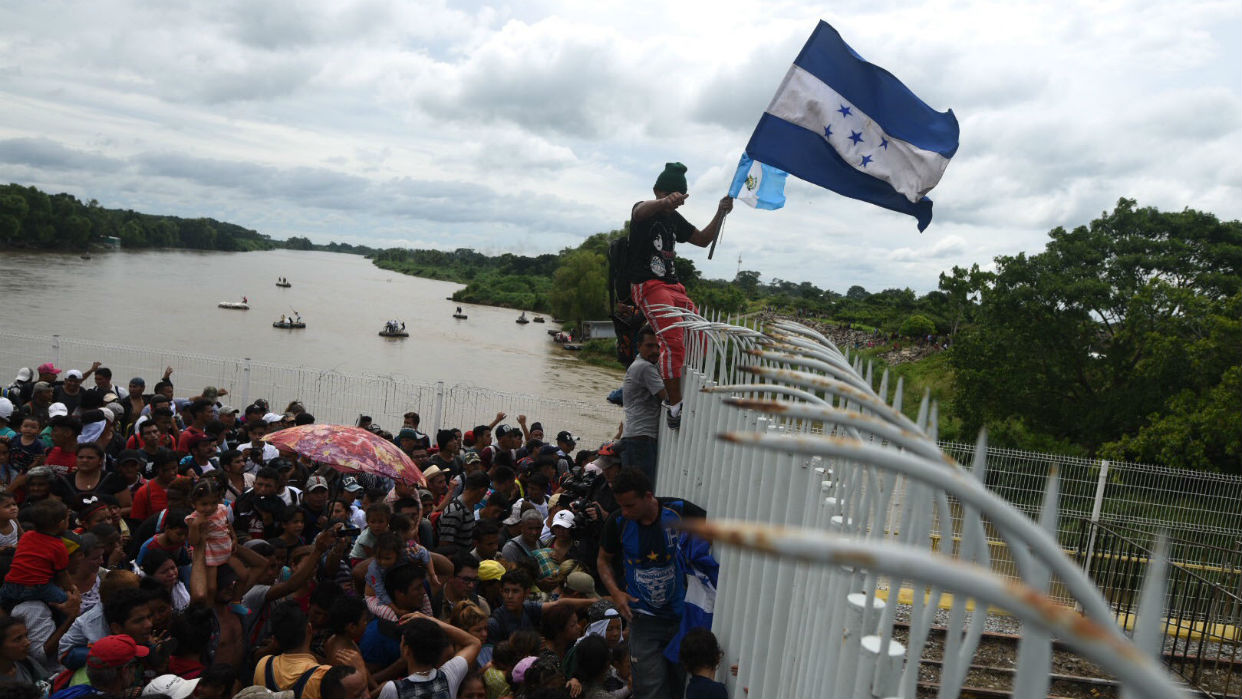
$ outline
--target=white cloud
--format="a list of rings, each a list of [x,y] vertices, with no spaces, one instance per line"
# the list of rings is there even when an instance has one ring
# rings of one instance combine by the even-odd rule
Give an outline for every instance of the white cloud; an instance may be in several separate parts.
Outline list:
[[[121,1],[69,6],[45,4],[0,5],[0,178],[98,199],[107,206],[227,219],[279,236],[305,233],[316,240],[552,252],[592,233],[619,227],[667,160],[687,163],[693,192],[685,214],[700,226],[708,220],[755,122],[823,7],[797,0],[765,3],[762,15],[738,0],[679,3],[540,0],[514,5],[475,0],[304,2],[296,7],[239,1],[186,6]],[[1166,209],[1201,208],[1233,220],[1242,213],[1242,8],[1233,0],[1165,3],[1119,0],[1100,3],[929,0],[921,4],[847,1],[825,16],[864,57],[890,70],[937,109],[953,108],[962,126],[962,146],[937,190],[934,223],[920,236],[911,219],[792,181],[784,211],[733,213],[713,261],[696,249],[686,251],[708,275],[731,277],[739,263],[770,278],[805,280],[840,291],[849,287],[933,289],[940,270],[1043,247],[1049,228],[1084,224],[1124,196]]]

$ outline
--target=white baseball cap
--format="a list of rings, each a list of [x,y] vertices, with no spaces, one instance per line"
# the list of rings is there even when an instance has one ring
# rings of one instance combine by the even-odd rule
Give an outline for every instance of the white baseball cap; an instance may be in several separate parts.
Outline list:
[[[71,369],[73,370],[68,370],[65,374],[65,378],[74,378],[80,380],[84,377],[81,371],[76,369]]]
[[[575,523],[574,516],[570,510],[559,510],[553,517],[552,526],[561,526],[569,529],[573,529]]]
[[[165,674],[155,678],[144,687],[143,696],[161,694],[166,695],[174,699],[186,699],[192,695],[200,679],[185,679],[173,674]]]
[[[57,402],[51,404],[48,409],[49,418],[60,416],[67,416],[69,413],[68,407],[63,403]]]
[[[11,417],[14,410],[14,404],[7,398],[0,397],[0,418],[7,420]]]

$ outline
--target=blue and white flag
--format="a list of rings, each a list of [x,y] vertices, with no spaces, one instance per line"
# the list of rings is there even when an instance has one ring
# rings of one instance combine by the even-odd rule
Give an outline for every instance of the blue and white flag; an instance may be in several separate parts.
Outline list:
[[[932,202],[924,196],[937,184],[958,147],[959,126],[951,110],[937,113],[887,71],[866,61],[852,50],[831,26],[821,21],[793,63],[745,148],[751,158],[841,194],[916,217],[921,232],[932,219]]]
[[[753,160],[749,155],[743,152],[728,195],[755,208],[773,210],[783,207],[785,203],[784,187],[787,173],[778,169]]]

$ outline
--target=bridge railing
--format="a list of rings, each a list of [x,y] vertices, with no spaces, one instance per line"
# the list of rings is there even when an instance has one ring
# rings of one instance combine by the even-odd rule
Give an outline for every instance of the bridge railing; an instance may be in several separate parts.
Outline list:
[[[688,335],[682,424],[677,432],[661,427],[657,493],[682,496],[708,509],[709,519],[691,529],[720,543],[715,552],[721,565],[714,628],[727,654],[722,666],[738,665],[737,677],[724,677],[734,696],[771,697],[851,696],[916,697],[921,657],[942,600],[949,607],[938,696],[958,696],[981,635],[989,606],[1009,611],[1023,621],[1013,695],[1046,696],[1050,685],[1052,638],[1057,637],[1116,677],[1130,696],[1170,697],[1184,691],[1153,657],[1159,649],[1164,558],[1158,554],[1148,568],[1133,642],[1116,623],[1111,606],[1080,567],[1065,554],[1056,535],[1060,479],[1054,466],[1042,492],[1036,521],[987,488],[987,445],[982,435],[968,469],[942,453],[936,444],[936,407],[924,401],[916,421],[902,414],[903,388],[851,361],[824,337],[796,323],[778,322],[760,331],[666,308]],[[991,538],[1005,542],[1017,579],[1001,577],[992,571]],[[899,612],[910,621],[906,643],[893,639],[900,589],[910,590],[910,604]],[[1054,583],[1075,606],[1061,605],[1048,595]]]

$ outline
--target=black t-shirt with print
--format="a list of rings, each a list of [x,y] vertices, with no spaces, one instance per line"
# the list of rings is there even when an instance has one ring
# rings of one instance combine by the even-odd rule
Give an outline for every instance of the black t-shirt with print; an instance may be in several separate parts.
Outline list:
[[[636,222],[631,222],[629,238],[629,257],[627,273],[629,283],[639,283],[657,278],[670,284],[678,283],[674,262],[674,247],[677,242],[686,243],[697,230],[677,212],[672,211]]]

